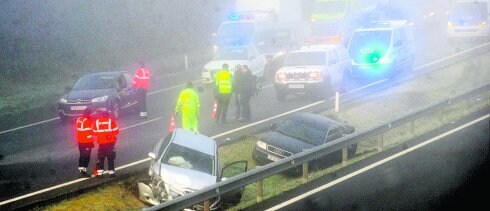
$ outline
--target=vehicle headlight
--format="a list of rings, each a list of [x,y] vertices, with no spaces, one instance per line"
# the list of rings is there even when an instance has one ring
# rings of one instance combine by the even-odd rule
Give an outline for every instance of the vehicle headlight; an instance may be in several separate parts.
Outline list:
[[[286,79],[286,74],[284,73],[278,73],[276,76],[277,81],[282,81]]]
[[[65,98],[61,98],[59,101],[60,103],[65,104],[67,103],[67,100]]]
[[[266,143],[261,141],[257,141],[256,145],[260,148],[265,149],[267,148],[267,144]]]
[[[284,52],[286,51],[282,50],[276,53],[275,54],[274,56],[276,57],[281,56],[286,53]]]
[[[448,27],[452,27],[453,25],[453,23],[452,22],[448,22]]]
[[[383,64],[392,63],[392,61],[390,57],[389,56],[385,56],[378,61],[379,64]]]
[[[436,13],[432,11],[432,12],[429,13],[425,16],[428,17],[432,17],[436,15]]]
[[[97,103],[106,102],[108,98],[108,97],[106,94],[105,96],[94,98],[93,98],[91,102],[93,103]]]
[[[213,45],[213,51],[216,52],[218,52],[216,51],[220,48],[216,45]]]
[[[486,21],[482,21],[480,24],[480,26],[483,26],[487,24],[487,22]]]

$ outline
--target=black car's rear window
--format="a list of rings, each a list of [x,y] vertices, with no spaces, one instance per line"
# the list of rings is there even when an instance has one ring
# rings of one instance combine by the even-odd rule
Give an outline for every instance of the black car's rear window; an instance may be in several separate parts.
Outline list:
[[[286,135],[317,146],[324,143],[325,127],[314,123],[309,121],[305,121],[300,119],[286,119],[278,125],[276,131]]]
[[[116,76],[112,75],[86,75],[81,78],[77,81],[73,87],[73,90],[83,90],[102,89],[111,89],[116,87]]]

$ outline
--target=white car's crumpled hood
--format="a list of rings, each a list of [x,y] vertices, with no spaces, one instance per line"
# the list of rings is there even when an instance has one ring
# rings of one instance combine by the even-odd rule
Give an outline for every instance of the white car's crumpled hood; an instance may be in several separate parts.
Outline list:
[[[161,164],[161,170],[160,174],[165,182],[171,186],[185,189],[189,189],[198,190],[216,183],[216,176],[214,176],[195,170],[182,168],[166,164]]]

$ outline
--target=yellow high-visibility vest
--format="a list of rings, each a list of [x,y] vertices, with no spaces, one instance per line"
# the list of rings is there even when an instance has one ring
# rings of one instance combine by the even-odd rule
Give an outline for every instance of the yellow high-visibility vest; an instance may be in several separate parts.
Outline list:
[[[225,94],[227,93],[231,93],[232,91],[232,77],[231,73],[227,70],[221,70],[216,74],[215,79],[216,83],[216,87],[218,88],[219,93]]]
[[[181,93],[178,100],[175,110],[175,112],[179,112],[179,107],[182,107],[182,112],[198,112],[200,105],[198,94],[192,89],[190,88],[185,88]]]

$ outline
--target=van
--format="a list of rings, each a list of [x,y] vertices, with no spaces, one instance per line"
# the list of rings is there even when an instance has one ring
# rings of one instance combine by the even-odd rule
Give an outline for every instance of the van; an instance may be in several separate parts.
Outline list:
[[[453,2],[448,18],[448,25],[447,30],[449,38],[453,39],[456,38],[474,38],[487,40],[490,34],[489,19],[489,8],[490,6],[488,0],[460,0]]]
[[[348,47],[348,52],[351,59],[352,68],[348,75],[354,78],[356,77],[367,78],[391,77],[404,70],[404,69],[411,70],[414,63],[414,41],[412,27],[405,19],[398,21],[377,21],[373,22],[367,27],[355,30],[350,40]]]
[[[343,88],[344,83],[344,72],[350,68],[350,64],[346,48],[343,45],[333,44],[328,45],[308,46],[303,47],[299,50],[293,51],[286,56],[283,66],[276,72],[274,84],[277,100],[282,101],[289,94],[311,94],[314,98],[325,99],[331,96],[333,92],[338,91]]]

